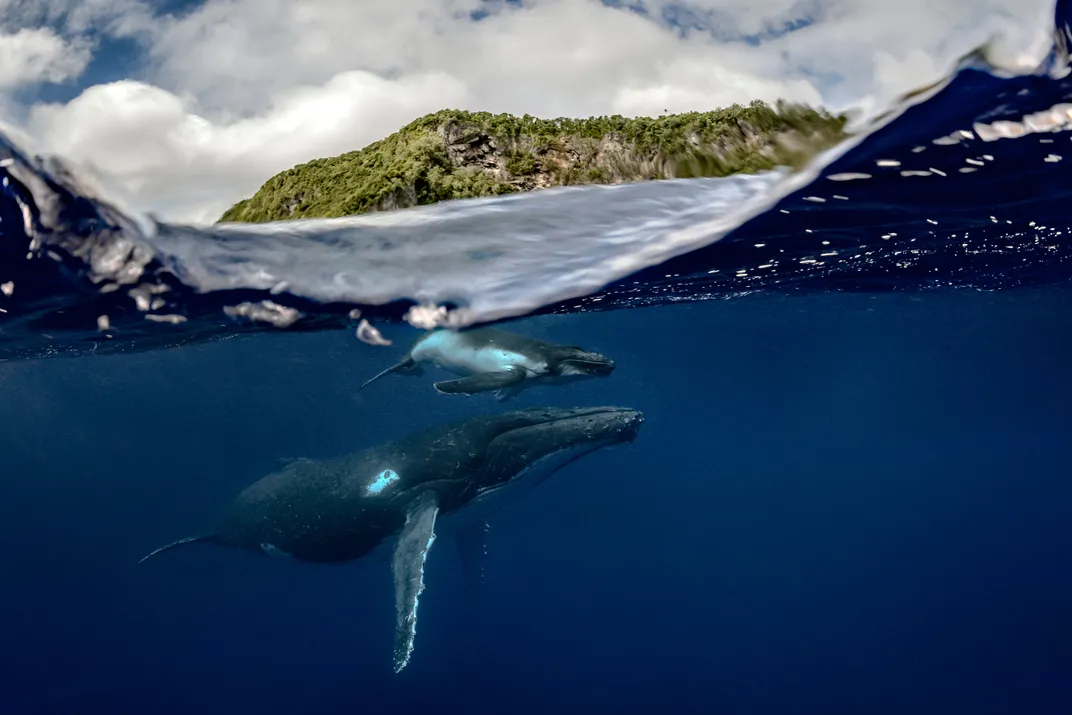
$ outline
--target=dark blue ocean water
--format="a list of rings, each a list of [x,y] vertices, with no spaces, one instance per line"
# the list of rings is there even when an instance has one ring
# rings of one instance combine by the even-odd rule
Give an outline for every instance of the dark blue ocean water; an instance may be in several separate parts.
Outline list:
[[[423,219],[210,229],[145,224],[78,192],[79,183],[0,139],[0,552],[0,714],[325,714],[364,712],[569,713],[946,713],[1042,715],[1072,713],[1072,487],[1067,464],[1072,435],[1070,185],[1067,8],[1058,3],[1054,53],[1037,72],[1004,78],[970,57],[948,83],[816,170],[810,184],[779,193],[765,177],[724,182],[665,182],[615,190],[589,189],[414,212]],[[393,588],[385,558],[334,566],[297,564],[201,545],[136,564],[151,548],[203,529],[233,494],[289,459],[330,457],[394,439],[445,420],[508,409],[488,397],[439,396],[425,379],[391,377],[357,394],[356,387],[398,357],[419,332],[404,320],[414,300],[471,309],[478,319],[518,294],[534,305],[510,330],[607,352],[619,365],[610,378],[526,391],[509,406],[618,404],[642,409],[648,418],[635,444],[601,451],[568,466],[492,519],[483,586],[467,596],[451,541],[438,541],[429,556],[416,651],[404,673],[392,673]],[[270,300],[286,327],[225,313],[224,307]],[[355,307],[395,344],[378,348],[355,338]],[[732,210],[766,191],[771,205],[747,217]],[[1018,122],[1023,137],[993,139],[995,121]],[[606,276],[606,286],[569,292],[585,276]],[[418,244],[442,269],[432,272],[411,249]],[[641,268],[618,276],[612,265]]]
[[[649,417],[635,445],[603,451],[567,467],[491,521],[484,589],[473,601],[464,600],[453,546],[446,539],[432,547],[415,659],[401,675],[391,673],[392,587],[385,560],[330,567],[293,564],[204,546],[135,566],[150,548],[200,528],[233,493],[272,469],[275,458],[342,453],[451,418],[499,409],[489,400],[435,396],[425,380],[399,378],[353,396],[353,387],[383,363],[347,333],[247,337],[215,344],[134,355],[21,362],[4,366],[0,440],[4,713],[315,713],[451,711],[498,713],[651,711],[761,713],[1065,713],[1072,696],[1072,540],[1068,470],[1070,293],[1064,286],[993,293],[755,297],[685,306],[531,319],[514,326],[534,336],[584,341],[619,358],[613,379],[525,393],[518,404],[628,404]]]

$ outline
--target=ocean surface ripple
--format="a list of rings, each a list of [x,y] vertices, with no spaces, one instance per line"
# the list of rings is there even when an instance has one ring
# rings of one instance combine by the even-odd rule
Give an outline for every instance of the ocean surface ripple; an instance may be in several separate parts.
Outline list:
[[[1069,280],[1072,267],[1067,206],[1072,184],[1072,86],[1068,59],[1072,2],[1056,3],[1053,50],[1043,64],[1029,73],[1013,73],[985,62],[985,47],[970,55],[941,83],[913,95],[800,172],[552,189],[529,194],[461,201],[349,218],[198,227],[174,225],[126,214],[88,189],[59,159],[30,156],[0,133],[0,360],[156,349],[262,330],[314,330],[351,326],[368,343],[380,342],[375,324],[405,320],[419,328],[465,325],[537,313],[592,311],[725,298],[756,292],[845,291],[999,290]]]

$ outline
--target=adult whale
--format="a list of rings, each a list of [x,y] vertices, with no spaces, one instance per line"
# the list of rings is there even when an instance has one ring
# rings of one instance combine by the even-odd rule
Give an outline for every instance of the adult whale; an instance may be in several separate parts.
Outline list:
[[[500,401],[516,394],[536,380],[545,383],[557,383],[610,374],[615,368],[614,361],[599,353],[585,350],[578,346],[554,344],[486,326],[464,330],[438,329],[419,338],[400,361],[371,378],[359,387],[358,391],[385,375],[397,372],[419,375],[423,372],[422,363],[432,363],[463,378],[433,383],[437,391],[448,394],[471,394],[494,390]]]
[[[399,673],[410,661],[416,633],[418,600],[423,588],[424,563],[434,541],[438,515],[458,521],[463,534],[487,513],[480,505],[497,506],[502,493],[521,484],[534,485],[566,464],[601,448],[634,441],[644,420],[642,412],[622,407],[592,407],[588,408],[537,408],[475,417],[430,428],[396,441],[337,458],[323,460],[299,459],[252,484],[237,495],[211,531],[175,541],[150,553],[140,561],[181,545],[203,542],[311,562],[342,562],[361,558],[396,535],[392,558],[396,613],[394,668]],[[475,550],[460,549],[464,568],[470,570]]]

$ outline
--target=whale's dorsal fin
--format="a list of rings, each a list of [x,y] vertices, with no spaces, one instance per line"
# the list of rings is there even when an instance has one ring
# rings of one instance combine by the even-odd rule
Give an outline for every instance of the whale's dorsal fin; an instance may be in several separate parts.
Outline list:
[[[436,518],[439,510],[438,498],[434,492],[426,491],[417,498],[407,511],[406,522],[399,536],[393,553],[392,566],[395,588],[396,625],[394,655],[394,669],[397,674],[408,664],[413,650],[416,632],[418,601],[424,586],[424,565],[429,551],[436,538],[434,530]]]

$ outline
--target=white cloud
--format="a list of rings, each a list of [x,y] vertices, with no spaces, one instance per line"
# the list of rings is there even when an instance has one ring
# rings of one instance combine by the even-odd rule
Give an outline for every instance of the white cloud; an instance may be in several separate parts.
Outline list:
[[[213,122],[200,115],[195,101],[140,82],[128,81],[94,86],[66,105],[44,105],[33,108],[29,123],[45,145],[70,160],[82,163],[111,182],[129,204],[142,206],[174,220],[212,222],[236,200],[255,191],[269,177],[302,161],[346,152],[390,133],[416,117],[446,106],[465,105],[466,88],[456,80],[440,73],[425,73],[391,81],[363,71],[339,73],[322,87],[298,87],[281,94],[265,114],[231,122]]]
[[[93,87],[68,104],[36,108],[29,127],[47,144],[68,157],[90,162],[130,192],[134,203],[172,218],[211,220],[228,204],[251,193],[272,174],[301,161],[354,149],[380,138],[425,112],[451,107],[552,116],[604,114],[649,115],[780,97],[841,108],[859,104],[875,110],[900,93],[938,79],[958,56],[1002,29],[1014,51],[1044,47],[1052,0],[771,0],[629,0],[650,16],[588,0],[527,0],[521,5],[472,0],[209,0],[193,13],[151,21],[141,0],[47,0],[40,4],[73,28],[102,27],[113,34],[143,34],[150,62],[136,81]],[[651,19],[685,8],[692,29],[685,36]],[[728,37],[766,33],[769,39],[757,47]],[[491,13],[474,23],[468,13],[480,7]],[[778,30],[810,22],[807,27],[779,36]]]
[[[90,48],[86,42],[78,40],[66,41],[47,28],[21,29],[9,35],[0,30],[0,90],[9,90],[23,85],[44,82],[62,82],[80,75],[88,63],[90,56]]]

